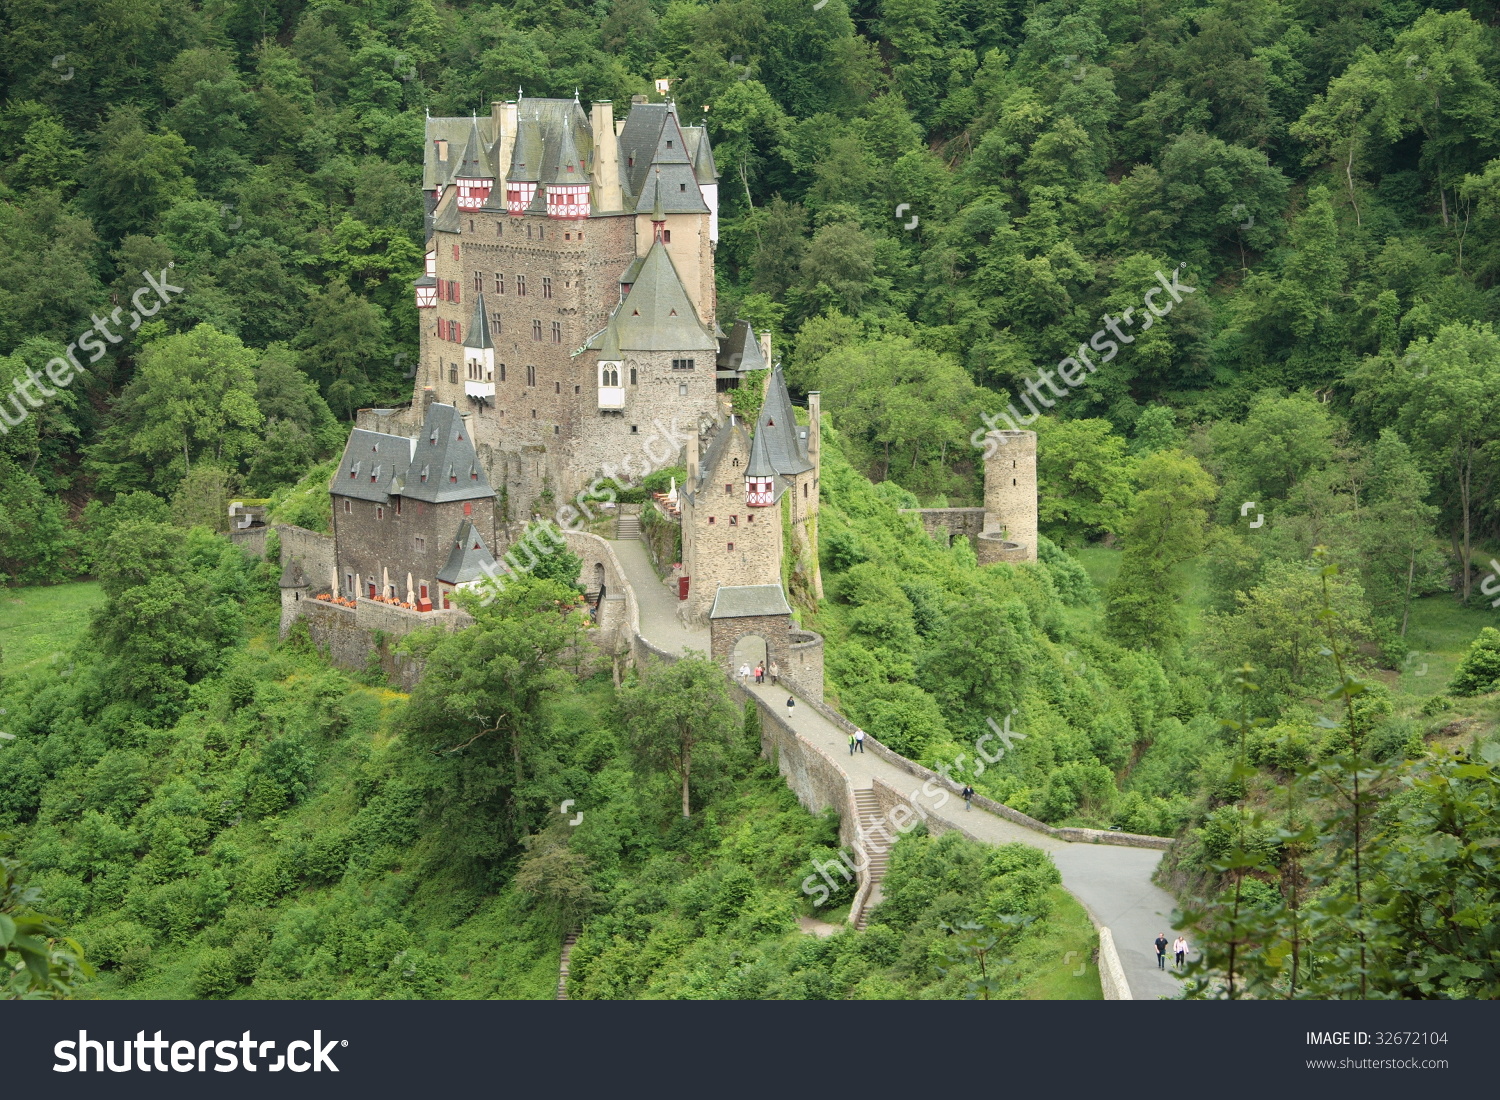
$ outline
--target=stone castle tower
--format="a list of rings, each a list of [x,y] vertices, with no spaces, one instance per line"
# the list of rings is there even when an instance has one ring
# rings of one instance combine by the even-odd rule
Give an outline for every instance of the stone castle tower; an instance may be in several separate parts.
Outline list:
[[[1037,479],[1036,471],[1037,437],[1033,430],[1000,430],[988,433],[998,444],[986,458],[984,488],[984,533],[981,537],[978,555],[981,562],[989,560],[1037,560],[1038,514]],[[1017,544],[1025,552],[1021,557],[1003,556],[986,559],[986,553],[1004,549],[1000,547],[982,547],[985,541]]]
[[[688,595],[682,613],[687,622],[700,625],[709,613],[720,587],[782,586],[785,573],[797,577],[809,593],[821,596],[816,533],[820,467],[817,394],[810,395],[810,425],[798,425],[779,364],[767,378],[765,399],[752,429],[733,416],[714,423],[702,454],[690,444],[686,482],[681,495],[683,574],[688,580]]]
[[[717,325],[714,268],[718,203],[717,171],[705,128],[682,125],[673,104],[635,100],[625,118],[616,122],[612,103],[545,98],[493,104],[489,117],[427,119],[424,172],[428,225],[426,273],[413,284],[422,325],[412,409],[383,415],[381,430],[415,432],[429,403],[447,404],[470,412],[476,449],[502,502],[502,523],[519,521],[568,501],[602,475],[632,480],[664,462],[642,454],[646,439],[669,438],[672,450],[719,414],[719,393],[766,364],[754,332],[739,324],[728,335]]]

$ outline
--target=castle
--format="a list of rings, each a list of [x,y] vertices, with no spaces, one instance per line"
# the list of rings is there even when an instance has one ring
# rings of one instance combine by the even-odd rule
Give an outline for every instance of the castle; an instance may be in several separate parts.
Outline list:
[[[403,632],[428,621],[467,622],[451,599],[454,591],[506,570],[499,562],[531,517],[588,513],[605,477],[632,482],[644,471],[681,462],[687,473],[677,497],[681,526],[680,613],[689,626],[790,617],[787,594],[808,602],[822,597],[817,528],[821,458],[819,394],[809,393],[808,423],[800,426],[768,337],[741,320],[722,329],[716,315],[717,173],[706,131],[680,123],[674,106],[637,99],[617,123],[611,104],[547,98],[495,104],[485,118],[428,118],[425,143],[426,273],[414,283],[421,347],[411,406],[361,410],[332,482],[333,536],[295,530],[283,577],[283,628],[311,610],[352,613],[362,631]],[[1035,433],[999,431],[1000,444],[986,460],[984,508],[918,510],[930,534],[971,537],[981,562],[1036,559]],[[732,415],[726,391],[753,383],[765,394],[753,424]]]

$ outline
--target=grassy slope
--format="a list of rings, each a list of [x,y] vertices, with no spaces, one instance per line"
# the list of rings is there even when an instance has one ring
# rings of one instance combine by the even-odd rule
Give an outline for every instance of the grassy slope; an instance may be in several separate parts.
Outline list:
[[[3,654],[0,670],[9,675],[23,673],[63,659],[87,630],[92,611],[104,602],[98,585],[92,581],[54,585],[7,589],[0,598],[0,650]]]

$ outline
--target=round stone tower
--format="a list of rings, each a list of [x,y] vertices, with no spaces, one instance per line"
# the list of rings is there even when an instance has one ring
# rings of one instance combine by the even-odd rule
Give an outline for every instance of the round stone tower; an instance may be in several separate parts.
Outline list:
[[[978,547],[980,560],[1031,561],[1037,560],[1038,515],[1036,461],[1036,432],[1024,430],[995,430],[986,436],[997,443],[985,464],[985,533],[978,542],[996,544]]]

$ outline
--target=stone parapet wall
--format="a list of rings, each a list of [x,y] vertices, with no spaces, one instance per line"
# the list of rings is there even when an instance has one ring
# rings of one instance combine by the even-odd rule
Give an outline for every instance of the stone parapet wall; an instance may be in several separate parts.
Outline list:
[[[780,665],[782,678],[789,679],[809,700],[822,703],[824,695],[824,640],[821,635],[811,631],[793,629],[788,631],[789,653],[787,661]]]
[[[989,532],[978,535],[974,542],[976,557],[980,566],[1002,562],[1011,563],[1037,560],[1035,547],[1007,540],[997,533]]]
[[[400,685],[403,691],[411,692],[422,676],[425,665],[422,661],[395,652],[391,640],[385,640],[377,647],[374,631],[359,624],[357,610],[325,601],[304,600],[303,617],[314,645],[335,665],[354,670],[364,670],[370,667],[371,656],[378,653],[381,670],[388,679]]]
[[[1075,827],[1058,828],[1048,825],[1013,808],[976,793],[973,799],[974,805],[1027,828],[1064,841],[1079,843],[1096,843],[1164,850],[1172,846],[1172,838]],[[963,786],[898,754],[872,737],[867,730],[866,743],[869,749],[916,779],[957,795]],[[825,704],[814,704],[821,714],[843,731],[852,733],[858,727]]]
[[[946,544],[954,537],[963,536],[969,538],[971,543],[985,530],[985,509],[981,507],[902,509],[903,514],[914,515],[919,519],[927,535]]]

